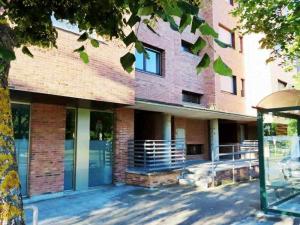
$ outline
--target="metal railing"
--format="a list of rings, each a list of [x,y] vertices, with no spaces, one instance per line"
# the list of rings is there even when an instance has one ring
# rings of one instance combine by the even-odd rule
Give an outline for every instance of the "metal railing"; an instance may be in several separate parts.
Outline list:
[[[29,206],[25,206],[24,209],[25,210],[31,210],[33,211],[32,216],[33,216],[32,221],[32,225],[38,225],[38,208],[36,206],[32,205],[27,205]]]
[[[146,172],[153,172],[167,170],[179,169],[184,167],[185,163],[185,141],[180,139],[181,140],[133,140],[129,141],[128,146],[128,169],[138,170]]]
[[[258,164],[258,142],[254,140],[254,141],[247,140],[241,144],[237,144],[221,145],[217,146],[218,152],[223,148],[231,149],[230,152],[223,153],[219,153],[213,157],[211,163],[212,185],[215,186],[215,179],[218,170],[231,169],[232,171],[232,183],[236,182],[235,174],[235,170],[242,167],[249,167],[249,180],[252,180],[252,167]]]

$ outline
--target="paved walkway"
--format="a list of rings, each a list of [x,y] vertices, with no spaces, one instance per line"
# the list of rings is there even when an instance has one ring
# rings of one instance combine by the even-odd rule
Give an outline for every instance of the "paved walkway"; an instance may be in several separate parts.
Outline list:
[[[258,220],[255,216],[259,208],[259,203],[258,182],[236,185],[212,190],[206,192],[197,190],[196,188],[177,186],[152,190],[127,186],[111,187],[107,187],[79,194],[35,203],[39,210],[39,224],[60,225],[77,224],[84,225],[91,224],[120,225],[133,224],[140,225],[147,224],[151,225],[158,224],[165,225],[182,224],[199,224],[203,225],[234,224],[250,225],[253,224],[292,224],[300,224],[292,218],[286,218],[283,220]]]

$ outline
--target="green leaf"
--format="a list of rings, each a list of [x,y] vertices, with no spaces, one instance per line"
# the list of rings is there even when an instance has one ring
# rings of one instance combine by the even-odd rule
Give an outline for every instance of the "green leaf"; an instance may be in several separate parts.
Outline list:
[[[191,51],[194,53],[192,54],[197,54],[206,46],[206,42],[203,38],[199,37],[195,43],[193,45],[191,49]]]
[[[200,62],[199,63],[196,68],[197,72],[197,74],[200,74],[203,70],[209,66],[211,61],[209,55],[206,53],[202,58]]]
[[[30,51],[26,46],[23,46],[22,49],[22,53],[32,58],[34,57],[32,53]]]
[[[99,41],[95,39],[91,39],[91,45],[96,48],[100,47],[99,46]]]
[[[225,48],[231,47],[232,46],[223,42],[218,39],[214,39],[215,43],[217,43],[220,47]]]
[[[193,19],[191,28],[191,32],[195,34],[196,31],[205,21],[201,19],[197,16],[193,16]]]
[[[232,76],[232,69],[227,66],[222,60],[219,56],[214,62],[213,67],[215,72],[221,75],[228,76]]]
[[[166,19],[169,23],[172,30],[177,31],[179,31],[179,28],[174,19],[172,16],[166,15]]]
[[[159,36],[160,36],[148,23],[147,26],[146,24],[147,28],[155,34]]]
[[[13,51],[3,47],[0,47],[0,58],[6,61],[11,61],[16,59],[15,53]]]
[[[202,24],[199,28],[200,32],[204,35],[213,36],[211,37],[218,38],[218,34],[209,24],[206,23]]]
[[[183,0],[179,1],[178,2],[177,4],[178,6],[182,11],[183,12],[187,14],[193,15],[197,15],[199,11],[199,8],[196,6],[191,4],[186,1],[181,1]]]
[[[179,31],[180,33],[183,32],[186,27],[190,24],[191,24],[191,16],[188,14],[183,14],[181,18],[181,19],[179,27]]]
[[[135,43],[138,39],[135,34],[133,30],[132,32],[123,39],[124,44],[128,47],[130,44]]]
[[[130,27],[132,27],[138,22],[140,22],[141,18],[138,16],[134,14],[132,14],[128,20],[127,23]]]
[[[77,40],[77,41],[82,42],[87,40],[89,36],[87,32],[85,32],[82,34],[81,35]]]
[[[152,14],[153,12],[153,6],[152,5],[150,6],[141,7],[138,11],[137,14],[139,16],[147,16]]]
[[[0,73],[2,73],[4,71],[5,67],[5,65],[4,64],[0,64]]]
[[[73,52],[78,52],[79,53],[85,50],[85,48],[82,44],[82,46],[74,50]]]
[[[85,64],[89,63],[89,57],[87,53],[83,51],[80,52],[80,57]]]
[[[135,55],[129,52],[127,53],[123,56],[121,57],[120,61],[123,68],[123,69],[129,73],[131,73],[133,70],[133,65],[135,61]]]

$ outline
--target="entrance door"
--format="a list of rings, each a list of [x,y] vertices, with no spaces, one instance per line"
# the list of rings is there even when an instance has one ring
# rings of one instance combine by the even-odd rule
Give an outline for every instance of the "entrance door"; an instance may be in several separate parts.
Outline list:
[[[90,114],[90,132],[89,155],[89,187],[98,186],[104,184],[112,184],[112,152],[113,130],[113,114],[105,112],[91,111]]]
[[[14,134],[16,149],[16,156],[18,165],[18,169],[21,185],[21,192],[23,196],[27,196],[27,192],[28,168],[28,159],[29,139],[29,135],[30,113],[30,105],[20,104],[12,104],[12,117],[14,129]]]
[[[66,122],[65,141],[64,162],[64,190],[74,190],[75,188],[75,171],[74,173],[75,165],[75,154],[76,122],[76,109],[67,109],[66,112]]]

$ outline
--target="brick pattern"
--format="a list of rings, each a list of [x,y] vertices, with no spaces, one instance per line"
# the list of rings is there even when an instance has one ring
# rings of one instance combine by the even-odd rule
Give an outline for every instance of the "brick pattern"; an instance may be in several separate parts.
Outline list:
[[[78,53],[72,51],[81,45],[77,41],[78,35],[58,29],[58,38],[57,43],[58,49],[40,49],[36,47],[30,47],[35,59],[32,59],[25,55],[18,48],[16,53],[17,57],[16,61],[12,62],[9,78],[9,83],[13,89],[31,92],[77,98],[82,99],[127,104],[133,104],[135,95],[134,86],[134,73],[129,74],[124,71],[120,63],[120,57],[128,51],[116,40],[105,43],[101,43],[99,48],[95,48],[89,45],[85,46],[88,53],[90,61],[88,64],[84,64],[79,57]]]
[[[64,150],[65,128],[65,122],[66,112],[64,106],[35,103],[33,103],[31,107],[31,143],[29,165],[30,170],[29,175],[29,194],[30,196],[63,191],[64,179]]]
[[[199,155],[191,156],[187,156],[187,159],[204,159],[208,160],[209,158],[209,152],[208,125],[208,121],[206,120],[200,120],[183,118],[175,117],[175,133],[177,128],[180,128],[185,129],[186,143],[187,144],[202,144],[203,146],[203,154]]]
[[[143,174],[131,172],[127,172],[126,175],[126,184],[151,188],[163,186],[178,184],[178,178],[180,175],[180,171],[171,171],[167,172],[163,172],[150,174]]]
[[[119,182],[124,183],[125,181],[125,173],[127,168],[128,162],[128,140],[132,140],[134,137],[134,111],[135,110],[131,109],[120,108],[115,111],[115,150],[114,155],[113,174],[113,178],[114,182]]]

